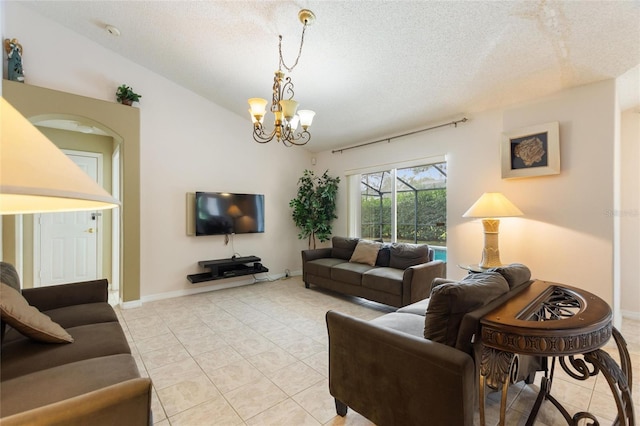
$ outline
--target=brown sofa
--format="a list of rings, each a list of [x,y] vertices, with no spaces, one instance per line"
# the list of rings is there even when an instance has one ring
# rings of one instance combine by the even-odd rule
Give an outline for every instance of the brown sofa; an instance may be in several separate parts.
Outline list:
[[[378,425],[433,425],[470,426],[474,424],[474,414],[478,399],[479,322],[483,316],[532,284],[528,269],[520,264],[486,273],[469,275],[459,282],[438,279],[434,281],[431,297],[370,321],[365,321],[334,311],[329,311],[326,316],[329,338],[329,389],[336,402],[337,414],[344,416],[349,406]],[[543,365],[539,358],[520,356],[517,364],[516,381],[525,380],[531,384],[535,373]]]
[[[433,250],[426,245],[420,245],[403,243],[385,244],[354,238],[348,238],[333,236],[332,247],[302,251],[303,275],[304,286],[309,288],[311,284],[341,293],[365,298],[370,300],[397,307],[405,306],[428,297],[433,278],[445,276],[446,263],[433,259]],[[363,250],[365,257],[356,256],[363,246],[368,248]],[[366,256],[367,251],[370,256]]]
[[[7,307],[9,297],[19,298],[20,286],[15,270],[11,265],[0,262],[0,280],[2,284],[2,342],[0,358],[0,424],[4,426],[15,425],[112,425],[116,424],[139,425],[151,425],[151,380],[141,377],[120,324],[112,307],[107,303],[108,283],[104,279],[94,281],[22,290],[21,294],[28,303],[62,327],[61,332],[71,336],[73,343],[53,343],[41,341],[41,336],[27,337],[14,327],[23,328],[22,324],[10,325],[15,319],[11,306]],[[34,309],[26,307],[35,315],[39,315]]]

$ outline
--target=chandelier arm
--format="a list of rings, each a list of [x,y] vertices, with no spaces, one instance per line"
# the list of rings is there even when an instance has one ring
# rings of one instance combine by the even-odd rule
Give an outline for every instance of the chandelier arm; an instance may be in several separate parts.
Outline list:
[[[286,77],[285,82],[281,87],[280,94],[280,98],[283,99],[285,98],[285,94],[290,95],[288,99],[292,100],[295,93],[294,92],[294,85],[291,80],[291,77]]]
[[[285,64],[282,53],[282,35],[279,35],[279,62],[281,66],[285,68],[288,72],[292,72],[292,71],[297,65],[300,58],[304,42],[304,38],[307,26],[307,23],[304,23],[301,38],[301,40],[297,57],[293,65],[290,67]]]
[[[260,125],[255,125],[254,127],[253,136],[254,140],[259,143],[264,144],[269,142],[273,139],[276,134],[276,130],[274,127],[274,129],[271,133],[267,134],[264,131],[262,126]]]
[[[300,146],[306,145],[309,141],[310,141],[311,137],[310,133],[306,130],[302,131],[304,132],[298,133],[297,137],[289,139],[288,142],[293,145]]]

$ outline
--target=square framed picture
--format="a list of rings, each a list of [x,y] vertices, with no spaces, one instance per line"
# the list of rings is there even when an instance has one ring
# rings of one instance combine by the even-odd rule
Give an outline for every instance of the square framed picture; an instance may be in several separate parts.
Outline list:
[[[560,174],[559,127],[559,122],[552,122],[503,133],[503,140],[501,146],[502,178],[507,179]]]

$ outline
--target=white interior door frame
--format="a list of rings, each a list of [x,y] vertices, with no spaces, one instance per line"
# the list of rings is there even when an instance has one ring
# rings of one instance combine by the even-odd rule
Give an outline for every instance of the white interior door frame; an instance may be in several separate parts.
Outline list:
[[[41,214],[34,214],[33,221],[33,271],[34,287],[41,287],[41,279],[40,275],[41,267],[41,227],[40,222]],[[103,237],[102,214],[96,214],[96,229],[97,233],[96,238],[97,249],[96,254],[96,269],[98,277],[102,276],[103,264]],[[103,153],[79,151],[75,150],[61,149],[67,155],[71,155],[95,158],[97,163],[97,172],[96,181],[101,187],[103,183]]]

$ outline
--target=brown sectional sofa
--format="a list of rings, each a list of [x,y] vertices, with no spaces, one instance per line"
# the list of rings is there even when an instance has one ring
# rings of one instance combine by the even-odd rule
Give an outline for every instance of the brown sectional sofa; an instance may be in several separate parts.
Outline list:
[[[471,274],[459,282],[435,279],[430,297],[370,321],[366,321],[330,310],[326,316],[329,338],[329,389],[335,399],[337,414],[345,416],[348,406],[378,425],[450,425],[472,426],[478,401],[478,381],[480,353],[480,319],[496,307],[501,305],[531,284],[529,269],[521,265],[513,265],[482,274]],[[543,368],[542,360],[535,357],[519,356],[515,381],[532,382],[535,372]]]
[[[374,301],[397,307],[405,306],[428,297],[433,279],[445,276],[446,263],[433,259],[433,250],[426,245],[420,245],[403,243],[389,244],[379,244],[377,253],[370,264],[362,263],[362,259],[353,259],[359,243],[374,243],[356,238],[348,238],[333,236],[332,247],[302,251],[303,280],[308,289],[311,284],[341,293],[365,298]]]
[[[27,302],[61,326],[73,339],[73,343],[47,343],[27,337],[6,324],[2,324],[2,342],[0,358],[0,424],[4,426],[15,425],[78,425],[82,424],[101,425],[125,424],[130,425],[151,425],[151,380],[141,377],[123,331],[113,309],[108,303],[108,282],[103,279],[94,281],[22,290],[21,294]],[[20,292],[19,281],[12,266],[0,262],[0,281]],[[3,295],[2,318],[6,319],[6,294]],[[8,293],[15,291],[3,285],[2,291]]]

